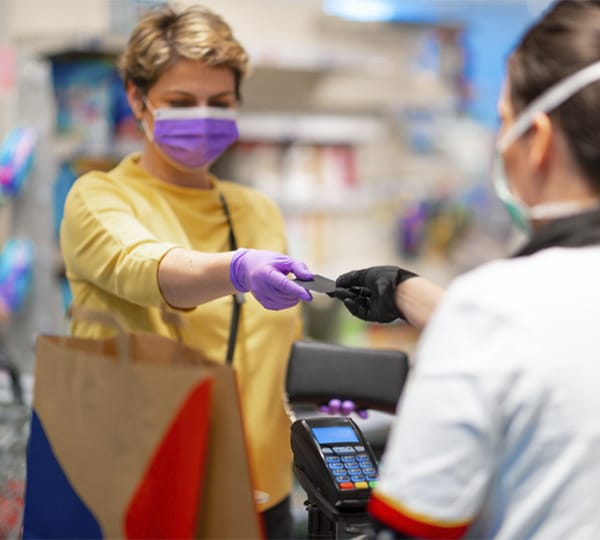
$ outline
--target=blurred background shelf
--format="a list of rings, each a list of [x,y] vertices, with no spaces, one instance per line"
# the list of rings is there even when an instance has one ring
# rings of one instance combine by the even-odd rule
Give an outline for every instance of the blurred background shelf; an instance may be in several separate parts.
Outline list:
[[[358,144],[371,142],[380,139],[385,131],[383,119],[374,116],[319,114],[242,112],[238,119],[241,140],[254,141],[287,141],[292,142],[299,141],[317,144]]]
[[[345,270],[377,264],[396,264],[414,269],[446,285],[456,274],[508,251],[515,242],[507,219],[488,186],[489,157],[496,125],[495,105],[506,55],[521,30],[548,3],[544,0],[454,0],[412,0],[408,2],[385,0],[201,0],[224,17],[250,53],[253,71],[243,85],[239,121],[241,139],[213,165],[216,175],[254,187],[273,198],[285,217],[291,254],[306,261],[314,271],[334,277]],[[33,239],[38,246],[33,296],[5,334],[8,345],[26,373],[32,369],[32,339],[38,332],[64,332],[64,281],[57,280],[58,228],[64,198],[75,177],[90,169],[108,169],[122,157],[140,147],[140,135],[128,109],[114,63],[138,17],[161,2],[153,0],[1,0],[0,5],[0,136],[17,125],[35,125],[40,137],[30,181],[11,211],[10,229]],[[332,299],[320,298],[306,306],[307,330],[322,339],[363,345],[411,347],[417,337],[402,324],[382,328],[351,319]],[[193,0],[177,0],[171,4],[182,8]]]

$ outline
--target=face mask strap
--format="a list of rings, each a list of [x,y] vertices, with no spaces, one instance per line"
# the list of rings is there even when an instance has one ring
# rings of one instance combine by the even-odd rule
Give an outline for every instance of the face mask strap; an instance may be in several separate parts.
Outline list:
[[[153,115],[154,117],[155,113],[155,110],[148,98],[146,94],[142,95],[142,101],[143,103],[146,107]]]
[[[139,124],[141,127],[146,137],[149,141],[153,142],[154,139],[153,134],[149,129],[144,119],[143,118],[139,120]],[[151,105],[146,95],[142,95],[142,102],[150,112],[154,115],[153,107]]]
[[[600,61],[592,64],[557,83],[538,97],[521,113],[516,121],[500,139],[498,145],[500,152],[504,152],[515,140],[526,132],[532,124],[536,115],[540,113],[547,113],[553,110],[572,96],[590,84],[600,79]]]
[[[566,217],[580,212],[584,209],[598,208],[598,201],[592,201],[586,204],[579,201],[563,201],[561,202],[555,202],[547,203],[532,207],[529,210],[529,215],[532,220],[537,220],[552,219],[562,217]]]

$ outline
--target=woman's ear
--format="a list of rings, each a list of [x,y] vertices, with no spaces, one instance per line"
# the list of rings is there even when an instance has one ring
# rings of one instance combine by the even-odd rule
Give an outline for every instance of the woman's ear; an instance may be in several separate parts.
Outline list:
[[[126,88],[127,99],[132,112],[135,119],[139,121],[142,117],[142,114],[144,110],[144,106],[142,97],[141,92],[138,87],[134,85],[131,81],[127,81]]]
[[[534,119],[531,131],[531,140],[529,157],[531,166],[536,172],[546,167],[550,158],[552,150],[555,135],[555,131],[551,121],[547,114],[543,113],[539,113]]]

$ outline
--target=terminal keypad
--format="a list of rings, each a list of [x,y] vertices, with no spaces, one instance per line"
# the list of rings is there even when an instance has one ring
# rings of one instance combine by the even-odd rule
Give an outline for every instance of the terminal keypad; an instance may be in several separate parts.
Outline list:
[[[329,469],[336,481],[339,489],[343,490],[360,489],[368,489],[375,486],[377,470],[376,465],[371,459],[362,445],[341,445],[337,446],[322,447],[326,462]]]

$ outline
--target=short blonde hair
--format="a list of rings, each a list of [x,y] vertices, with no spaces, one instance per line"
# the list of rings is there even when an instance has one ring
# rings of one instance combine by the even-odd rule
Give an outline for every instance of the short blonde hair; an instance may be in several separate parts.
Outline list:
[[[218,15],[201,5],[193,5],[178,13],[166,5],[152,10],[141,19],[133,30],[126,47],[118,61],[118,68],[125,84],[131,82],[143,92],[147,92],[164,72],[180,59],[199,60],[212,67],[223,67],[231,69],[235,75],[236,97],[240,99],[240,82],[247,74],[249,67],[248,53],[234,37],[230,26]]]

